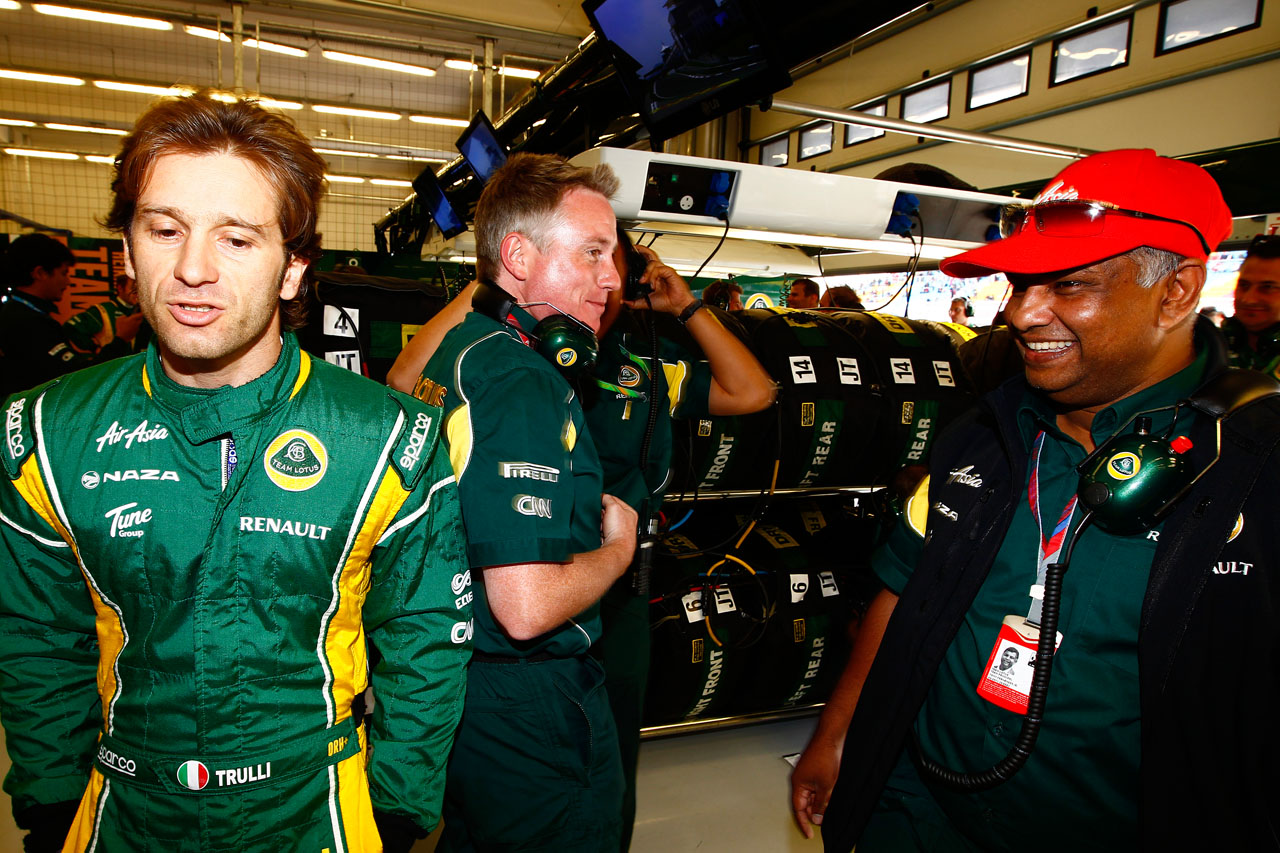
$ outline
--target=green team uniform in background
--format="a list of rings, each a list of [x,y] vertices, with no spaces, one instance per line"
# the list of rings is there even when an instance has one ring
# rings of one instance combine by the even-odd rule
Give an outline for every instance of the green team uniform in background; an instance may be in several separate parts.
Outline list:
[[[461,710],[471,622],[457,495],[439,433],[442,412],[306,355],[288,333],[279,360],[266,374],[238,388],[200,389],[177,385],[163,373],[156,350],[79,372],[6,402],[0,533],[0,710],[14,767],[5,782],[21,826],[44,805],[81,800],[65,850],[186,852],[380,851],[373,809],[411,820],[424,831],[437,824],[451,734]],[[371,671],[376,703],[369,732],[353,712],[370,682],[367,644],[381,654]]]
[[[1227,341],[1230,366],[1256,370],[1280,380],[1280,323],[1274,324],[1260,331],[1257,336],[1256,348],[1249,345],[1248,331],[1234,316],[1223,321],[1221,330]]]
[[[113,297],[76,314],[69,318],[63,325],[68,337],[80,352],[103,353],[105,357],[117,357],[141,350],[142,346],[118,337],[116,331],[117,321],[136,312],[139,308]]]
[[[482,581],[475,586],[475,655],[469,671],[466,705],[449,768],[442,850],[616,850],[622,785],[616,734],[603,685],[603,671],[586,653],[601,632],[597,605],[530,642],[515,642],[504,634],[489,610]],[[601,468],[574,391],[553,366],[523,342],[518,332],[477,311],[448,333],[425,369],[414,394],[432,401],[444,400],[445,432],[458,481],[471,568],[535,562],[563,562],[601,546]],[[511,318],[523,328],[534,328],[533,317],[516,307]]]
[[[625,500],[639,514],[642,528],[647,515],[659,510],[671,475],[672,433],[670,419],[706,416],[712,376],[706,361],[693,361],[680,347],[660,338],[658,356],[664,370],[659,403],[661,410],[650,443],[648,463],[642,472],[639,463],[653,392],[650,343],[643,334],[624,333],[615,326],[602,340],[594,374],[597,379],[644,395],[643,399],[601,387],[585,390],[585,415],[604,471],[604,491]],[[608,694],[617,727],[626,788],[624,792],[621,849],[628,849],[635,812],[635,786],[641,722],[650,661],[649,599],[633,592],[630,573],[617,581],[601,601],[603,633],[593,652],[605,666]]]

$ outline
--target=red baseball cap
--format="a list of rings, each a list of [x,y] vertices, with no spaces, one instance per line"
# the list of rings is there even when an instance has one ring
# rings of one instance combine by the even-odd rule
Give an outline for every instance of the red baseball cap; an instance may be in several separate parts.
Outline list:
[[[1033,204],[1070,200],[1097,201],[1118,208],[1146,213],[1194,225],[1212,250],[1231,233],[1231,214],[1214,179],[1199,165],[1159,156],[1152,149],[1127,149],[1099,153],[1071,163],[1047,184]],[[940,267],[946,274],[960,278],[983,276],[999,272],[1038,274],[1087,266],[1142,246],[1166,250],[1184,256],[1205,259],[1205,249],[1195,231],[1183,224],[1118,214],[1104,216],[1101,233],[1091,236],[1069,236],[1041,233],[1028,215],[1021,228],[1010,236],[941,261]]]

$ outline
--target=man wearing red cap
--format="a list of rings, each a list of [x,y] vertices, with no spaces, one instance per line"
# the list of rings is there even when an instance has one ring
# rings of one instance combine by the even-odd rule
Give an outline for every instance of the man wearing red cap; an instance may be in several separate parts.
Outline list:
[[[1141,149],[1097,154],[1070,165],[1009,222],[1007,238],[942,262],[943,271],[959,278],[1005,272],[1013,286],[1005,314],[1026,370],[988,395],[939,439],[926,477],[874,564],[885,587],[864,618],[849,665],[793,778],[793,804],[802,829],[822,823],[827,849],[887,850],[1280,849],[1275,803],[1280,792],[1280,749],[1272,717],[1280,704],[1274,483],[1280,478],[1280,396],[1256,401],[1224,421],[1221,457],[1180,499],[1148,476],[1178,455],[1194,473],[1215,458],[1214,421],[1183,408],[1175,419],[1169,408],[1200,390],[1227,366],[1218,334],[1195,323],[1207,255],[1230,231],[1230,214],[1212,177],[1198,167]],[[1108,492],[1116,510],[1103,511],[1082,487],[1077,465],[1141,414],[1150,432],[1171,439],[1175,451],[1101,454],[1119,484],[1147,469],[1142,492]],[[1056,613],[1056,652],[1036,671],[1040,626]],[[1173,509],[1146,525],[1130,499],[1136,496]],[[997,671],[1009,648],[1020,653],[1013,673]],[[1048,688],[1032,689],[1033,672]]]

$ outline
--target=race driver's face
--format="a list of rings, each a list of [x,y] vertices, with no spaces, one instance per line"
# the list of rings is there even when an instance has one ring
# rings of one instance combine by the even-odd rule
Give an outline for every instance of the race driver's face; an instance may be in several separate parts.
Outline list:
[[[621,288],[621,280],[613,259],[613,253],[617,243],[615,219],[611,206],[603,195],[587,189],[574,189],[566,193],[557,209],[557,221],[548,231],[547,244],[543,250],[529,244],[528,276],[523,298],[528,302],[548,302],[555,307],[533,306],[527,310],[538,320],[558,311],[575,317],[594,331],[598,330],[611,293]]]
[[[137,280],[139,302],[156,335],[166,373],[181,384],[204,387],[241,385],[265,373],[276,362],[280,349],[279,300],[296,297],[307,262],[286,255],[279,223],[278,201],[258,167],[232,154],[195,155],[172,153],[157,157],[142,188],[125,245],[126,272]]]

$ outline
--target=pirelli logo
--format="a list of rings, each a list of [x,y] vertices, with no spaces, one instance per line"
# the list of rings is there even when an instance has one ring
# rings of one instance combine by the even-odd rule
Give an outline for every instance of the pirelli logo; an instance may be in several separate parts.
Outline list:
[[[500,462],[500,473],[503,478],[512,479],[528,479],[549,482],[558,482],[560,471],[553,467],[524,462]]]

